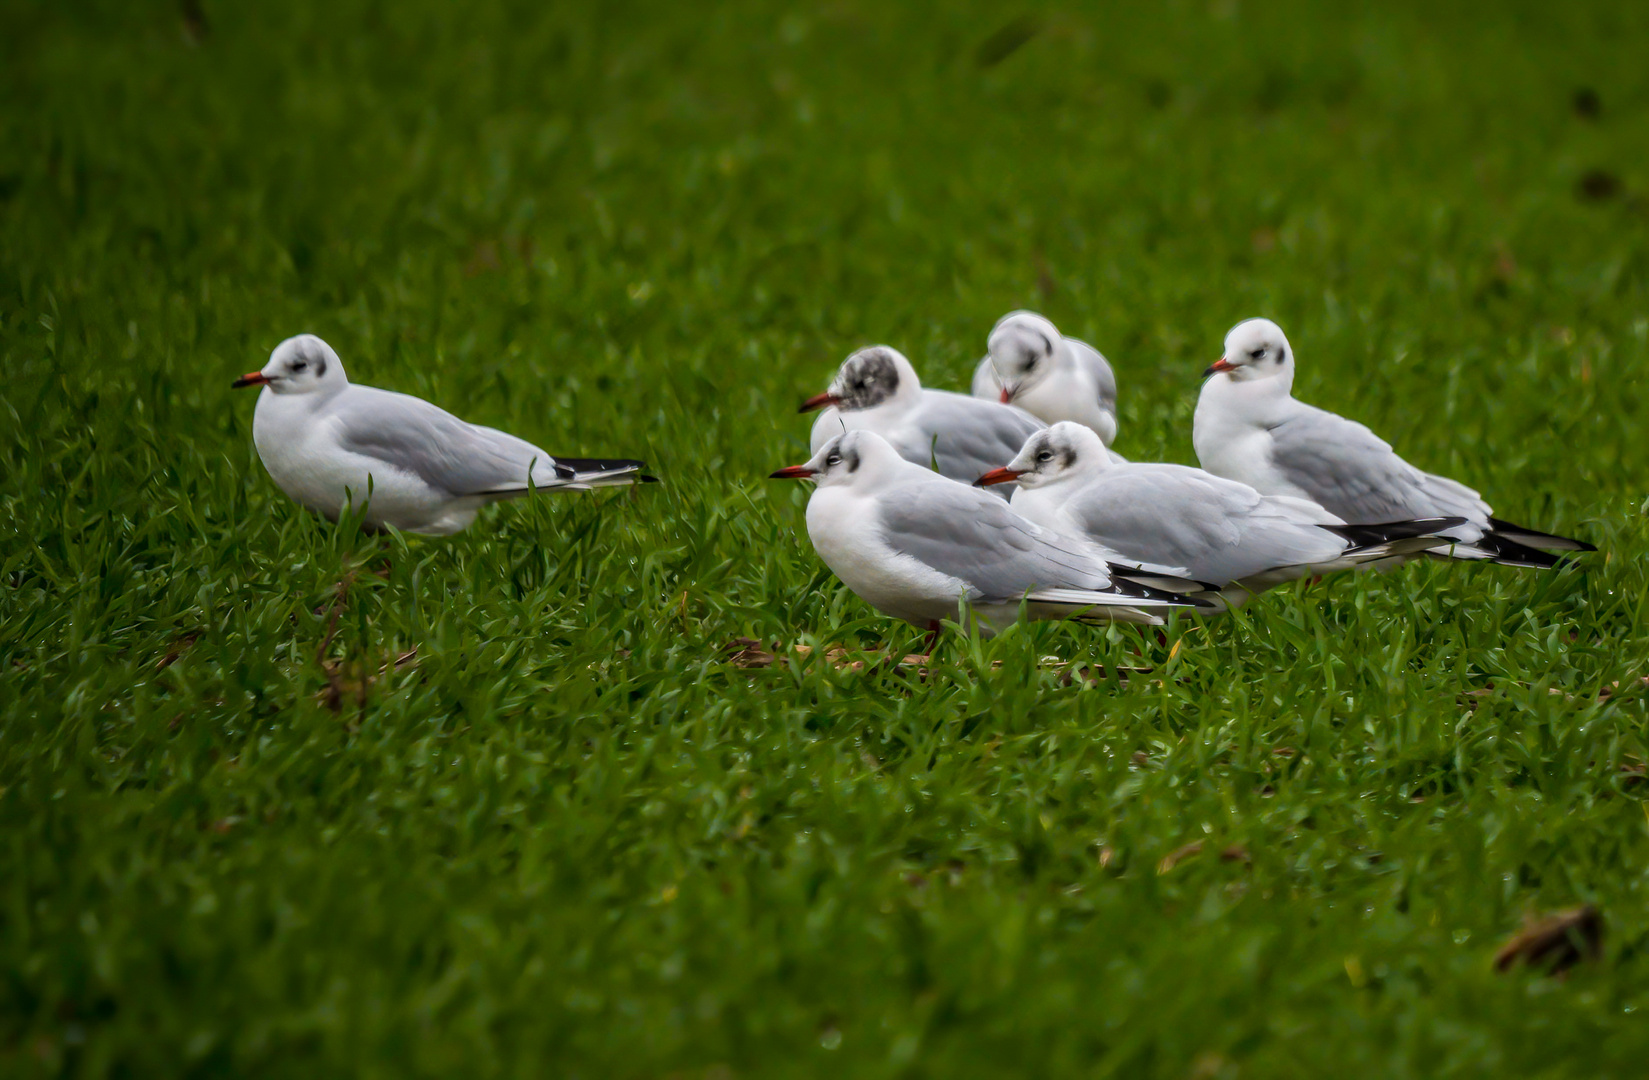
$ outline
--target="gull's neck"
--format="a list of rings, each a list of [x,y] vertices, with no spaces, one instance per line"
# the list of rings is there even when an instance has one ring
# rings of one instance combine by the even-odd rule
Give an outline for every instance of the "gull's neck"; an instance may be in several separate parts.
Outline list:
[[[1245,423],[1257,425],[1267,425],[1281,419],[1295,403],[1291,393],[1291,378],[1283,376],[1238,381],[1223,372],[1209,378],[1200,394],[1197,412],[1213,419],[1210,409],[1227,423]]]

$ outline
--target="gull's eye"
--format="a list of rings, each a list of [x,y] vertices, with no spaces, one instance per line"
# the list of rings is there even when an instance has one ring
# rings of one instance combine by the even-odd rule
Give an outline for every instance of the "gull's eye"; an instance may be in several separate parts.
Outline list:
[[[827,458],[825,463],[827,467],[833,467],[842,463],[842,457],[838,454],[832,454]]]
[[[291,370],[295,373],[305,371],[308,366],[307,361],[299,360],[291,363]]]
[[[1054,456],[1051,450],[1042,450],[1037,455],[1036,460],[1039,462],[1048,462],[1052,460]]]
[[[1265,347],[1261,347],[1251,351],[1249,354],[1252,359],[1263,359],[1267,351]]]

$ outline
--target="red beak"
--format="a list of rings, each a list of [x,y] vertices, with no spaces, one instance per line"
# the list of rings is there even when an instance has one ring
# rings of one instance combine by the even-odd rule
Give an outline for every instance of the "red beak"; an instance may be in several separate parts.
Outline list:
[[[232,384],[232,388],[241,388],[266,385],[270,380],[259,371],[253,371],[238,377]]]
[[[796,465],[779,469],[770,474],[770,478],[781,479],[806,479],[814,476],[814,470],[804,465]]]
[[[1007,387],[1002,387],[1000,394],[1000,402],[1003,404],[1007,404],[1011,403],[1012,395],[1011,391]]]
[[[991,470],[980,477],[974,482],[975,488],[1016,481],[1024,472],[1020,470],[1015,470],[1004,467]]]
[[[1203,377],[1207,377],[1217,373],[1231,371],[1235,369],[1235,365],[1232,365],[1223,355],[1221,358],[1209,366],[1203,373]]]
[[[834,406],[840,404],[840,398],[836,395],[827,391],[809,398],[801,404],[798,411],[802,413],[810,412],[828,406]]]

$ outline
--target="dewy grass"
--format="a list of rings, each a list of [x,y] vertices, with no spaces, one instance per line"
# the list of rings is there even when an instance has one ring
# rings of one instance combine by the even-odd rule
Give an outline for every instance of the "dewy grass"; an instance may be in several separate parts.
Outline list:
[[[1013,13],[992,5],[836,5],[206,4],[11,5],[0,45],[0,1071],[13,1075],[1122,1076],[1637,1075],[1648,1056],[1647,884],[1644,372],[1649,336],[1642,5],[1187,4]],[[1595,541],[1603,550],[1553,574],[1432,563],[1276,591],[1229,618],[1150,631],[1026,625],[989,642],[946,637],[926,672],[879,661],[920,644],[841,589],[806,544],[801,492],[762,477],[805,456],[806,420],[793,411],[852,348],[882,340],[909,354],[927,384],[962,388],[997,316],[1031,306],[1108,354],[1121,381],[1119,450],[1137,460],[1188,461],[1197,376],[1238,318],[1275,317],[1297,349],[1299,396],[1367,422],[1414,462],[1478,486],[1506,518]],[[301,513],[269,483],[250,445],[251,402],[228,385],[297,331],[325,336],[359,381],[417,394],[561,452],[644,457],[662,485],[500,505],[458,538],[375,537]],[[1556,979],[1491,963],[1525,915],[1587,902],[1605,918],[1603,956]],[[738,637],[776,654],[763,669],[723,662]]]

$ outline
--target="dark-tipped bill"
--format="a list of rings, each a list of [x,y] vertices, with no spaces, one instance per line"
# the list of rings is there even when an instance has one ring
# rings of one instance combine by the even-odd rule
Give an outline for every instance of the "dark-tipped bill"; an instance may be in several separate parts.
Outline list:
[[[804,465],[796,465],[779,469],[770,474],[770,478],[781,479],[806,479],[814,476],[814,470]]]
[[[804,413],[814,411],[829,406],[834,406],[840,404],[840,397],[828,391],[807,399],[800,406],[798,411]]]
[[[238,377],[232,384],[232,388],[241,388],[266,385],[270,380],[259,371],[253,371]]]
[[[1232,371],[1236,367],[1223,356],[1221,358],[1206,368],[1202,374],[1204,378],[1211,376],[1217,373]]]
[[[979,477],[974,483],[975,488],[1016,481],[1022,475],[1022,471],[1002,467],[990,471]]]

